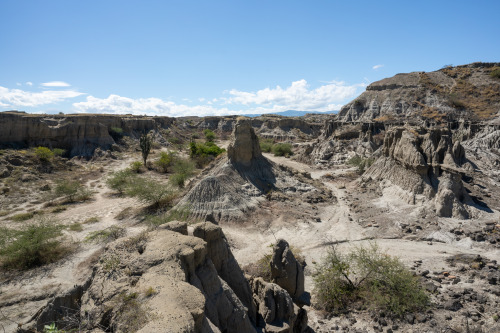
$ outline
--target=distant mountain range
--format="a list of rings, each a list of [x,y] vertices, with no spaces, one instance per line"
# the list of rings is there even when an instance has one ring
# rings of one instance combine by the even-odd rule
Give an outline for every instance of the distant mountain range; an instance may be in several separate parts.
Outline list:
[[[318,112],[310,111],[306,111],[286,110],[288,111],[276,112],[271,114],[289,117],[296,117],[303,116],[307,114],[335,114],[339,112],[340,111],[328,111],[322,112],[316,111]],[[255,117],[260,116],[265,114],[244,114],[243,116],[251,117]]]

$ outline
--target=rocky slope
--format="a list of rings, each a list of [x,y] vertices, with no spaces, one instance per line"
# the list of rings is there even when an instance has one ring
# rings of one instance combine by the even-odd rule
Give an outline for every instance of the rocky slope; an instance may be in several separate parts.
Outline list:
[[[500,63],[474,63],[455,67],[448,67],[432,72],[416,72],[396,75],[373,83],[368,86],[365,92],[353,101],[344,106],[338,114],[338,119],[345,122],[352,121],[369,121],[373,120],[386,121],[413,121],[417,119],[430,122],[449,121],[461,118],[468,120],[487,120],[497,116],[500,110],[500,80],[490,76],[491,70],[500,67]]]
[[[250,121],[242,119],[235,124],[231,143],[227,150],[227,158],[224,157],[217,162],[210,171],[203,175],[203,179],[188,191],[186,195],[177,205],[175,209],[188,209],[193,217],[205,219],[209,216],[215,221],[234,221],[243,219],[246,213],[256,208],[260,202],[266,200],[266,194],[271,195],[275,192],[281,193],[285,196],[290,196],[296,193],[315,195],[319,196],[328,195],[321,189],[317,189],[308,181],[302,181],[285,168],[279,168],[262,155],[257,137]]]

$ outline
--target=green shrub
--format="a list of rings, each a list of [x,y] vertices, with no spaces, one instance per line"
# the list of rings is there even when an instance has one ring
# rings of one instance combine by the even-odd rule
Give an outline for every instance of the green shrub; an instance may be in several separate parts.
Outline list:
[[[130,164],[130,168],[133,172],[138,173],[142,172],[143,168],[142,170],[143,163],[139,161],[135,161]]]
[[[177,159],[173,167],[174,174],[169,177],[169,182],[180,188],[183,188],[185,184],[185,181],[193,175],[194,165],[192,161],[185,159]]]
[[[114,190],[119,192],[120,194],[124,193],[131,180],[134,176],[131,169],[123,169],[125,170],[115,171],[117,172],[112,172],[106,180],[106,183],[108,187]]]
[[[180,138],[176,137],[170,137],[166,140],[172,144],[181,144],[182,142],[182,140]]]
[[[500,67],[496,67],[490,72],[490,76],[493,78],[500,79]]]
[[[60,180],[56,182],[56,185],[54,189],[54,192],[57,197],[67,196],[69,201],[70,202],[74,202],[77,194],[81,188],[83,186],[77,181],[72,181],[64,179],[65,180]]]
[[[160,170],[160,171],[164,173],[168,172],[168,169],[171,165],[175,157],[174,153],[161,152],[159,157],[156,161],[155,163]]]
[[[269,153],[273,150],[272,149],[274,143],[274,140],[272,139],[261,139],[259,140],[261,151],[264,152]]]
[[[59,156],[59,157],[63,156],[66,152],[66,150],[58,148],[55,148],[52,150],[55,156]]]
[[[42,161],[46,161],[45,162],[49,161],[53,158],[54,154],[49,148],[40,146],[36,148],[35,149],[35,153],[38,158]]]
[[[13,215],[9,218],[11,220],[16,222],[20,222],[28,220],[34,217],[36,213],[37,212],[27,212],[25,213],[21,213]]]
[[[214,143],[213,142],[199,143],[192,141],[189,146],[190,153],[190,157],[193,158],[198,156],[209,155],[215,157],[219,155],[225,151],[225,149],[221,148]]]
[[[398,259],[382,253],[374,243],[367,247],[358,247],[345,254],[340,253],[336,247],[331,247],[326,257],[317,265],[313,274],[314,286],[313,293],[316,299],[316,306],[327,311],[342,311],[347,310],[357,304],[361,304],[373,310],[385,311],[395,316],[400,316],[408,312],[422,311],[428,306],[429,298],[419,283],[418,277],[414,276]]]
[[[206,142],[212,142],[214,141],[216,137],[215,133],[211,130],[209,129],[205,129],[203,132],[205,136]]]
[[[275,156],[283,156],[288,157],[292,155],[293,155],[291,144],[287,143],[277,143],[272,146],[272,151]]]
[[[126,194],[130,196],[137,197],[141,201],[155,207],[166,206],[170,205],[175,198],[177,194],[171,187],[167,185],[159,184],[155,180],[142,177],[136,177],[127,187]]]
[[[92,232],[88,235],[86,236],[85,241],[85,242],[90,243],[105,243],[110,242],[119,238],[125,235],[126,231],[123,227],[116,226],[114,225],[110,227],[105,229]]]
[[[7,268],[22,269],[27,269],[56,261],[69,252],[68,247],[64,246],[60,238],[62,234],[61,231],[63,227],[47,219],[41,219],[35,223],[28,225],[19,230],[10,230],[6,232],[2,232],[3,241],[0,241],[0,256],[2,259],[2,265]]]
[[[374,160],[373,158],[364,158],[358,155],[355,155],[346,162],[347,165],[351,165],[356,167],[359,169],[357,170],[359,174],[363,174],[365,170],[373,164]]]

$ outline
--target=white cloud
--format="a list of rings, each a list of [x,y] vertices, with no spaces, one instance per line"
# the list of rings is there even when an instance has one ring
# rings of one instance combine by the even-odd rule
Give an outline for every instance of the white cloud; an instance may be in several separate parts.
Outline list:
[[[375,70],[379,70],[377,69],[381,68],[385,66],[383,64],[380,64],[376,65],[372,67],[374,71]]]
[[[47,87],[67,87],[71,86],[70,84],[62,81],[49,81],[51,82],[46,82],[41,84],[42,86]]]
[[[32,86],[33,84],[33,83],[29,81],[25,83],[27,84],[25,85]]]
[[[18,89],[11,89],[0,86],[0,103],[2,107],[12,107],[16,106],[27,107],[31,107],[60,102],[72,98],[83,95],[83,93],[71,90],[61,91],[53,91],[49,90],[40,92],[30,92]]]
[[[226,104],[259,105],[270,105],[287,110],[292,109],[310,111],[323,111],[338,109],[338,105],[347,99],[355,96],[359,87],[364,87],[366,84],[348,85],[341,81],[333,81],[327,84],[311,90],[305,79],[293,82],[289,87],[284,89],[279,86],[275,88],[267,88],[254,92],[239,91],[235,89],[229,91],[229,94],[233,97],[225,98]]]
[[[347,85],[343,82],[334,81],[311,90],[305,80],[294,81],[289,87],[284,89],[278,86],[272,89],[268,88],[253,92],[247,92],[234,89],[226,92],[231,97],[214,98],[210,100],[201,97],[197,100],[204,105],[192,105],[180,104],[158,98],[142,98],[134,99],[114,94],[110,95],[106,98],[99,98],[92,96],[87,96],[86,101],[73,103],[74,110],[79,113],[105,113],[120,114],[177,116],[198,115],[196,116],[240,114],[273,113],[292,109],[304,111],[324,111],[339,110],[346,100],[355,96],[361,86],[365,88],[366,84]],[[224,106],[215,106],[214,102],[222,102]],[[186,102],[192,102],[188,99],[182,100]]]

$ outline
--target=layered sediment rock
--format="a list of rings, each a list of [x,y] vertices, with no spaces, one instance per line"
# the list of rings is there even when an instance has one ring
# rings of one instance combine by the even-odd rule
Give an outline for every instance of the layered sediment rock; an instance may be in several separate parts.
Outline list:
[[[466,161],[464,149],[459,142],[453,143],[450,131],[441,129],[429,130],[399,127],[389,130],[386,134],[381,152],[382,156],[365,172],[364,177],[370,177],[386,183],[385,185],[396,185],[401,188],[408,203],[414,204],[432,201],[437,215],[445,217],[469,218],[470,207],[473,203],[463,186],[461,176],[467,171],[462,167]]]
[[[289,246],[288,242],[282,239],[279,239],[273,248],[273,253],[270,264],[271,268],[271,277],[273,282],[274,282],[287,291],[293,299],[297,299],[302,296],[305,290],[304,287],[304,273],[302,264],[297,261]]]

